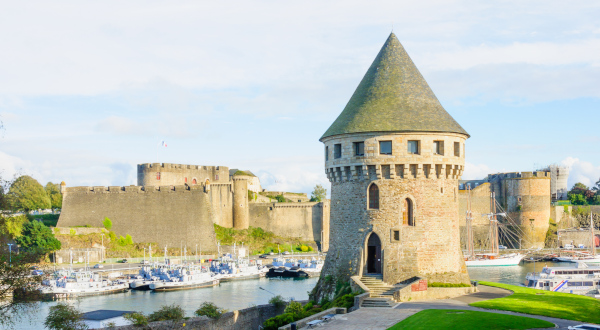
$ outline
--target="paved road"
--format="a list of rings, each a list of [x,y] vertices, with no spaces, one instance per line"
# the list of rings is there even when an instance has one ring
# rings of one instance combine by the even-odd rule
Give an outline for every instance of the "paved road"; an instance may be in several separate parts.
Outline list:
[[[456,309],[487,312],[497,313],[529,317],[548,321],[557,325],[559,329],[568,329],[568,326],[582,324],[582,322],[518,313],[477,308],[469,306],[468,304],[480,301],[504,297],[512,294],[511,291],[485,286],[478,286],[479,292],[451,299],[400,303],[392,309],[376,308],[362,308],[354,312],[348,314],[336,316],[336,319],[318,328],[323,330],[332,329],[357,330],[373,330],[386,329],[412,315],[426,309]]]

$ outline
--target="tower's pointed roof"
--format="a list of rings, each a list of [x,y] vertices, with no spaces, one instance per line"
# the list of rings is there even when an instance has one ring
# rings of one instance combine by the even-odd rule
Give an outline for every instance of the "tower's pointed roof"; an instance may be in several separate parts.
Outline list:
[[[395,35],[392,32],[342,112],[321,138],[342,134],[368,132],[448,132],[469,135],[444,109],[424,79]]]

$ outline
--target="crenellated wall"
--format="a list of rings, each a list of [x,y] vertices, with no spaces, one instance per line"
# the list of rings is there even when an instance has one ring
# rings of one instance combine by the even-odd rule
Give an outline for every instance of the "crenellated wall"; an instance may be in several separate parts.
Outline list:
[[[110,218],[113,224],[112,229],[117,235],[124,236],[130,234],[135,242],[149,242],[158,243],[160,247],[166,246],[177,247],[183,244],[189,246],[200,245],[203,251],[216,251],[216,243],[213,225],[214,213],[211,206],[209,194],[205,193],[204,186],[180,186],[143,187],[137,186],[115,187],[68,187],[63,197],[63,206],[57,227],[67,227],[89,225],[93,227],[103,227],[102,223],[105,217]]]
[[[229,168],[224,166],[208,166],[180,164],[162,163],[146,163],[144,164],[138,164],[137,175],[138,186],[152,186],[175,185],[182,185],[186,184],[191,185],[200,184],[204,184],[208,178],[210,183],[229,183]]]

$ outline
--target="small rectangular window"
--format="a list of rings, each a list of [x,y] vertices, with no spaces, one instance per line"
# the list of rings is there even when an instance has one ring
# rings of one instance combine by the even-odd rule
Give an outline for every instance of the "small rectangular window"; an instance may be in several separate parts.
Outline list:
[[[219,175],[215,175],[215,180],[219,180]]]
[[[434,153],[438,155],[443,155],[444,153],[444,141],[434,141]]]
[[[454,142],[454,156],[459,157],[460,157],[460,143],[458,142]]]
[[[411,154],[418,154],[420,153],[419,146],[419,141],[408,141],[408,153]]]
[[[325,156],[327,162],[329,159],[329,153],[328,146],[326,146],[325,149]]]
[[[400,239],[400,234],[398,230],[394,230],[393,232],[394,238],[395,241],[399,241]]]
[[[341,158],[342,152],[341,144],[335,144],[334,147],[334,158],[336,159]]]
[[[380,154],[391,155],[392,153],[392,141],[381,141],[379,142]]]
[[[161,179],[161,174],[162,173],[158,172],[156,174],[156,179],[159,180]]]
[[[353,142],[354,152],[355,156],[364,156],[364,142]]]

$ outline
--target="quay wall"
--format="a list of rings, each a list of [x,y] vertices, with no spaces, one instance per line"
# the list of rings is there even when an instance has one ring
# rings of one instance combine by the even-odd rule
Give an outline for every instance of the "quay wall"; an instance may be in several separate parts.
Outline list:
[[[178,246],[182,243],[192,247],[196,244],[202,247],[202,251],[216,251],[216,240],[213,226],[215,214],[211,205],[209,194],[205,193],[204,186],[180,186],[143,187],[137,186],[120,187],[116,186],[104,187],[76,187],[66,188],[63,197],[63,208],[57,227],[69,227],[89,225],[93,227],[103,227],[102,223],[105,217],[110,218],[113,224],[112,229],[117,235],[124,236],[130,234],[135,242],[151,242],[156,243],[160,246]]]

